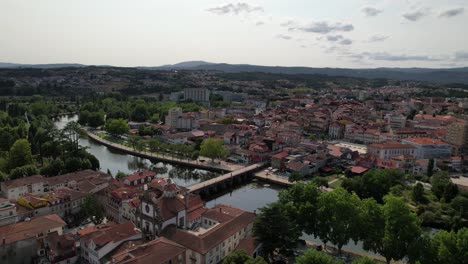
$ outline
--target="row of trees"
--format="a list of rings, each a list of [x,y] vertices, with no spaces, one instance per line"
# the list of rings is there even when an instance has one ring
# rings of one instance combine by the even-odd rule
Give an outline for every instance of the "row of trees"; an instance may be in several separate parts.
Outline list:
[[[362,200],[355,194],[339,188],[331,192],[321,193],[314,184],[297,183],[290,189],[280,193],[278,201],[263,208],[254,225],[254,233],[263,244],[267,258],[272,259],[275,254],[291,255],[297,244],[298,239],[303,233],[319,237],[325,244],[332,243],[341,252],[342,247],[351,241],[362,241],[364,249],[372,251],[383,256],[389,264],[391,260],[400,260],[404,258],[409,258],[411,262],[419,261],[423,263],[446,263],[444,262],[431,262],[425,258],[426,251],[435,249],[429,246],[435,244],[439,246],[434,254],[438,258],[447,258],[445,254],[437,253],[440,247],[449,246],[443,241],[434,241],[422,232],[419,220],[402,198],[388,195],[383,198],[383,204],[378,204],[374,198],[367,198]],[[458,255],[463,254],[454,249]],[[467,231],[461,231],[463,236]],[[461,262],[446,262],[450,263],[463,263]]]
[[[174,107],[181,107],[184,112],[189,112],[203,110],[202,106],[194,103],[182,102],[179,103],[170,101],[160,101],[155,98],[151,98],[139,99],[121,96],[107,96],[94,98],[93,100],[82,105],[80,109],[80,124],[95,127],[104,125],[104,116],[108,119],[120,119],[129,120],[137,122],[146,122],[144,121],[158,122],[166,116],[169,110]]]

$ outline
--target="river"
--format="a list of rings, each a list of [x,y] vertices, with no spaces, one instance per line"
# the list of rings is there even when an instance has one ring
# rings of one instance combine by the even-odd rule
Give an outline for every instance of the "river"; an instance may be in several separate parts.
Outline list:
[[[100,161],[100,170],[104,172],[110,171],[115,176],[119,171],[130,174],[140,169],[147,169],[154,165],[158,172],[158,176],[171,178],[176,184],[183,186],[187,186],[204,181],[217,176],[219,173],[198,169],[194,169],[187,167],[160,162],[152,162],[151,160],[137,157],[108,148],[93,141],[88,139],[87,137],[80,137],[79,142],[80,146],[84,147]],[[62,129],[69,121],[77,121],[78,117],[76,114],[72,116],[61,116],[55,121],[55,125],[58,129]]]
[[[159,162],[154,163],[147,159],[140,158],[110,149],[93,141],[89,140],[85,137],[81,137],[79,142],[81,146],[87,147],[89,152],[97,157],[100,162],[101,167],[101,171],[106,172],[108,168],[114,176],[119,171],[129,174],[143,168],[149,168],[152,164],[159,168],[159,176],[172,178],[178,184],[182,186],[189,186],[216,176],[217,173]],[[206,201],[206,206],[211,208],[217,204],[225,204],[240,208],[249,211],[257,211],[268,204],[278,200],[278,194],[283,188],[275,185],[265,184],[264,182],[253,180],[253,181],[235,188],[228,192]],[[57,128],[62,129],[68,122],[77,120],[77,115],[69,117],[67,116],[60,117],[55,123]],[[373,253],[364,251],[360,243],[356,245],[352,242],[342,248],[345,250],[351,250],[357,252],[365,253],[369,255],[374,255]],[[302,238],[311,241],[318,243],[322,243],[320,240],[308,235],[304,234]]]

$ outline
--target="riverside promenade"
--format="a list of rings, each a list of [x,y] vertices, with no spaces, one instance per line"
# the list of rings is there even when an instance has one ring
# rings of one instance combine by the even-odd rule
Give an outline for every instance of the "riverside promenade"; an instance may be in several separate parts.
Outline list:
[[[224,174],[209,180],[189,186],[190,191],[193,192],[198,191],[207,187],[226,181],[227,179],[257,171],[267,166],[267,162],[253,164],[248,166],[246,166],[220,161],[219,163],[210,161],[207,157],[203,163],[197,160],[183,159],[173,157],[144,151],[138,151],[126,146],[108,141],[85,129],[84,131],[90,139],[110,148],[138,157],[186,166],[206,170],[224,172]],[[287,179],[272,175],[266,175],[262,173],[253,174],[254,177],[280,185],[288,187],[292,185]]]
[[[112,149],[118,150],[134,156],[170,163],[201,169],[213,171],[228,172],[235,171],[245,167],[240,165],[229,163],[222,161],[220,163],[212,162],[208,158],[203,162],[197,160],[183,159],[178,158],[165,155],[158,154],[145,151],[139,151],[123,145],[111,142],[107,140],[101,138],[90,131],[84,130],[89,138],[95,141]]]

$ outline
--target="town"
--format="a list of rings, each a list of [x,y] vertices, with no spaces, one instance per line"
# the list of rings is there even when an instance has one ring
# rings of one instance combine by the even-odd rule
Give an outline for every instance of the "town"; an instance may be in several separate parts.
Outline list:
[[[262,236],[261,228],[253,225],[269,225],[259,220],[267,216],[269,206],[251,211],[230,204],[207,204],[213,197],[253,181],[284,187],[283,193],[304,191],[309,185],[325,194],[316,194],[319,200],[327,193],[338,194],[344,189],[356,196],[348,200],[372,198],[386,206],[388,199],[384,195],[400,196],[409,213],[416,216],[424,226],[448,230],[467,227],[468,158],[468,99],[460,97],[425,96],[427,89],[419,83],[385,81],[381,87],[364,87],[344,88],[335,83],[319,89],[301,87],[303,83],[292,82],[287,85],[298,85],[284,95],[279,94],[277,87],[266,87],[262,81],[235,81],[226,85],[233,89],[212,88],[214,83],[201,83],[195,88],[184,88],[178,91],[129,97],[119,93],[102,90],[83,97],[71,96],[71,100],[54,103],[49,96],[2,100],[2,140],[8,138],[1,148],[10,154],[4,156],[2,166],[0,231],[2,242],[0,249],[2,263],[20,263],[32,260],[39,263],[218,263],[241,250],[250,258],[262,256],[270,261],[290,258],[289,251],[301,254],[296,247],[279,249],[300,238],[279,238],[276,243]],[[178,182],[156,167],[136,168],[130,173],[112,173],[112,165],[105,163],[81,146],[79,137],[86,137],[97,144],[132,156],[214,172],[210,177],[187,184]],[[75,121],[69,121],[60,129],[49,127],[50,137],[39,138],[38,119],[63,115],[76,116]],[[24,140],[14,128],[24,126],[24,117],[29,124],[29,140]],[[348,236],[344,243],[329,239],[338,249],[356,237]],[[193,76],[219,78],[211,73],[189,72]],[[314,229],[302,231],[323,238],[328,235]],[[306,221],[322,217],[318,211]],[[23,82],[12,79],[19,91]],[[389,260],[389,256],[382,254],[376,260]],[[289,80],[276,80],[277,84],[287,84]],[[274,199],[272,207],[283,201]],[[253,93],[257,88],[268,92]],[[301,212],[302,217],[314,211]],[[451,208],[440,211],[437,206]],[[157,74],[177,74],[172,71]],[[279,222],[289,221],[280,217]]]

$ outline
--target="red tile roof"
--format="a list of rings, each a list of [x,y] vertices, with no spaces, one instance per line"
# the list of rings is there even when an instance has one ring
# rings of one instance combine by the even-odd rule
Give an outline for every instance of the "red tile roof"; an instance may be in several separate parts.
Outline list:
[[[33,237],[35,237],[40,233],[47,234],[49,230],[59,228],[63,228],[66,224],[58,215],[54,214],[35,218],[31,219],[33,220],[21,222],[0,227],[0,235],[2,240],[5,239],[5,243],[8,244],[12,243]]]
[[[187,231],[178,229],[174,226],[170,226],[163,231],[162,236],[163,236],[180,244],[204,255],[214,247],[233,235],[235,233],[246,227],[252,223],[256,217],[254,213],[244,211],[239,215],[230,220],[215,226],[208,230],[204,234],[196,235]]]

